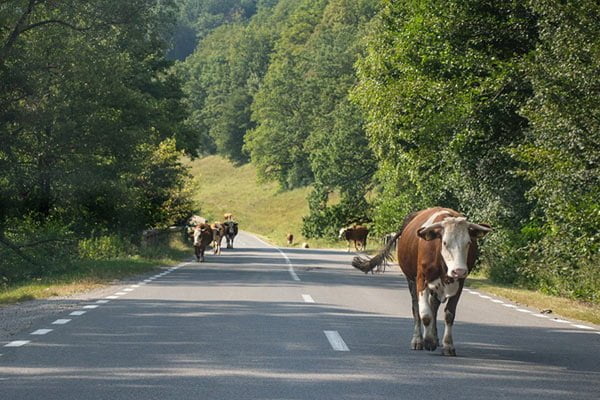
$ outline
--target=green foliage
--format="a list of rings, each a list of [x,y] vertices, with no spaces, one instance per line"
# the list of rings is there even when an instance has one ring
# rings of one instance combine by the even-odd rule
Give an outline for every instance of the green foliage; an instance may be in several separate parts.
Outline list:
[[[80,240],[78,243],[78,254],[81,259],[96,260],[107,260],[116,259],[121,257],[125,257],[134,253],[133,245],[119,236],[115,235],[104,235]]]

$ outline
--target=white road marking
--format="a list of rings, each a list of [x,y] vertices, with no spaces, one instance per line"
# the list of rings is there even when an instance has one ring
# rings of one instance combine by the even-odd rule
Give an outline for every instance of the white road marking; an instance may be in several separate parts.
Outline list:
[[[33,335],[44,335],[54,330],[52,329],[39,329],[35,331],[29,334]]]
[[[570,321],[568,321],[560,319],[554,319],[552,320],[559,323],[563,323],[570,324]]]
[[[510,304],[501,304],[505,307],[510,308],[515,308],[516,310],[517,306]]]
[[[153,279],[146,279],[142,282],[144,282],[148,283],[153,281]]]
[[[307,294],[302,294],[302,297],[306,303],[315,303],[314,299],[309,295]]]
[[[286,261],[288,265],[288,271],[294,281],[299,281],[301,280],[295,272],[293,266],[293,265],[287,255],[280,249],[279,248],[268,243],[259,238],[255,238],[264,244],[272,248],[274,248],[283,256]]]
[[[337,331],[324,331],[325,334],[330,344],[335,351],[349,351],[349,349],[346,344],[343,340],[340,335]]]
[[[69,314],[69,315],[74,316],[80,316],[86,313],[88,311],[74,311]]]
[[[549,317],[545,315],[541,314],[534,314],[536,313],[532,314],[534,316],[540,318],[544,318],[548,319]]]
[[[524,313],[528,313],[532,314],[532,312],[528,310],[524,309],[517,308],[516,311]]]
[[[82,307],[85,309],[94,309],[99,307],[99,305],[86,305]]]
[[[66,324],[72,320],[70,319],[58,319],[53,322],[52,323],[52,324],[61,325]]]
[[[126,288],[121,290],[125,291],[123,292],[130,292],[136,290],[132,288]]]
[[[112,295],[111,296],[107,296],[106,299],[118,299],[119,297],[120,296]]]
[[[478,294],[479,296],[480,297],[484,299],[491,299],[491,297],[486,295]]]
[[[140,284],[135,284],[130,286],[132,288],[139,288],[140,286]]]
[[[4,347],[20,347],[26,344],[30,343],[30,341],[28,340],[19,340],[17,341],[13,341],[5,345]]]
[[[492,302],[499,304],[504,304],[504,302],[500,300],[496,299],[491,299]]]
[[[126,295],[128,293],[124,292],[119,292],[115,293],[115,295],[122,296],[122,295]]]
[[[96,303],[101,304],[105,304],[110,302],[110,300],[97,300]]]
[[[595,329],[584,325],[576,324],[572,324],[573,326],[581,329],[590,330],[595,330]]]

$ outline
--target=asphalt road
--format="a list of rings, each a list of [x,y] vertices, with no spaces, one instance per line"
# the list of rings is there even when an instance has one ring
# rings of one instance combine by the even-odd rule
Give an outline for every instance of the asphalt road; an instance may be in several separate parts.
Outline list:
[[[457,357],[444,357],[439,350],[433,352],[409,350],[412,322],[408,289],[397,268],[380,275],[365,275],[348,265],[353,254],[329,250],[275,248],[248,234],[240,232],[233,250],[224,249],[220,257],[208,253],[206,263],[187,262],[127,286],[115,286],[115,294],[81,303],[73,313],[40,320],[38,326],[15,335],[10,342],[0,342],[0,400],[51,399],[441,399],[600,399],[600,327],[562,320],[481,293],[466,291],[459,303],[454,331]]]

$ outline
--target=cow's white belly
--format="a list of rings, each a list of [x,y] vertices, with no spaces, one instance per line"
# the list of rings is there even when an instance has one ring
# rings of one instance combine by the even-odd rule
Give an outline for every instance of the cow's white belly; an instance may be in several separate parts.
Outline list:
[[[440,278],[428,283],[428,288],[432,293],[436,294],[437,298],[443,303],[447,298],[454,296],[458,291],[459,287],[459,283],[456,279],[452,283],[444,284]]]

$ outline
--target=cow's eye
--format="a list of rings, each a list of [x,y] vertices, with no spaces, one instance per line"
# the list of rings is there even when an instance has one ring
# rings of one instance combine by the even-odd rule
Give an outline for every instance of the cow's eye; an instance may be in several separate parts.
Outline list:
[[[447,242],[445,241],[443,241],[443,245],[446,246],[447,246]]]

